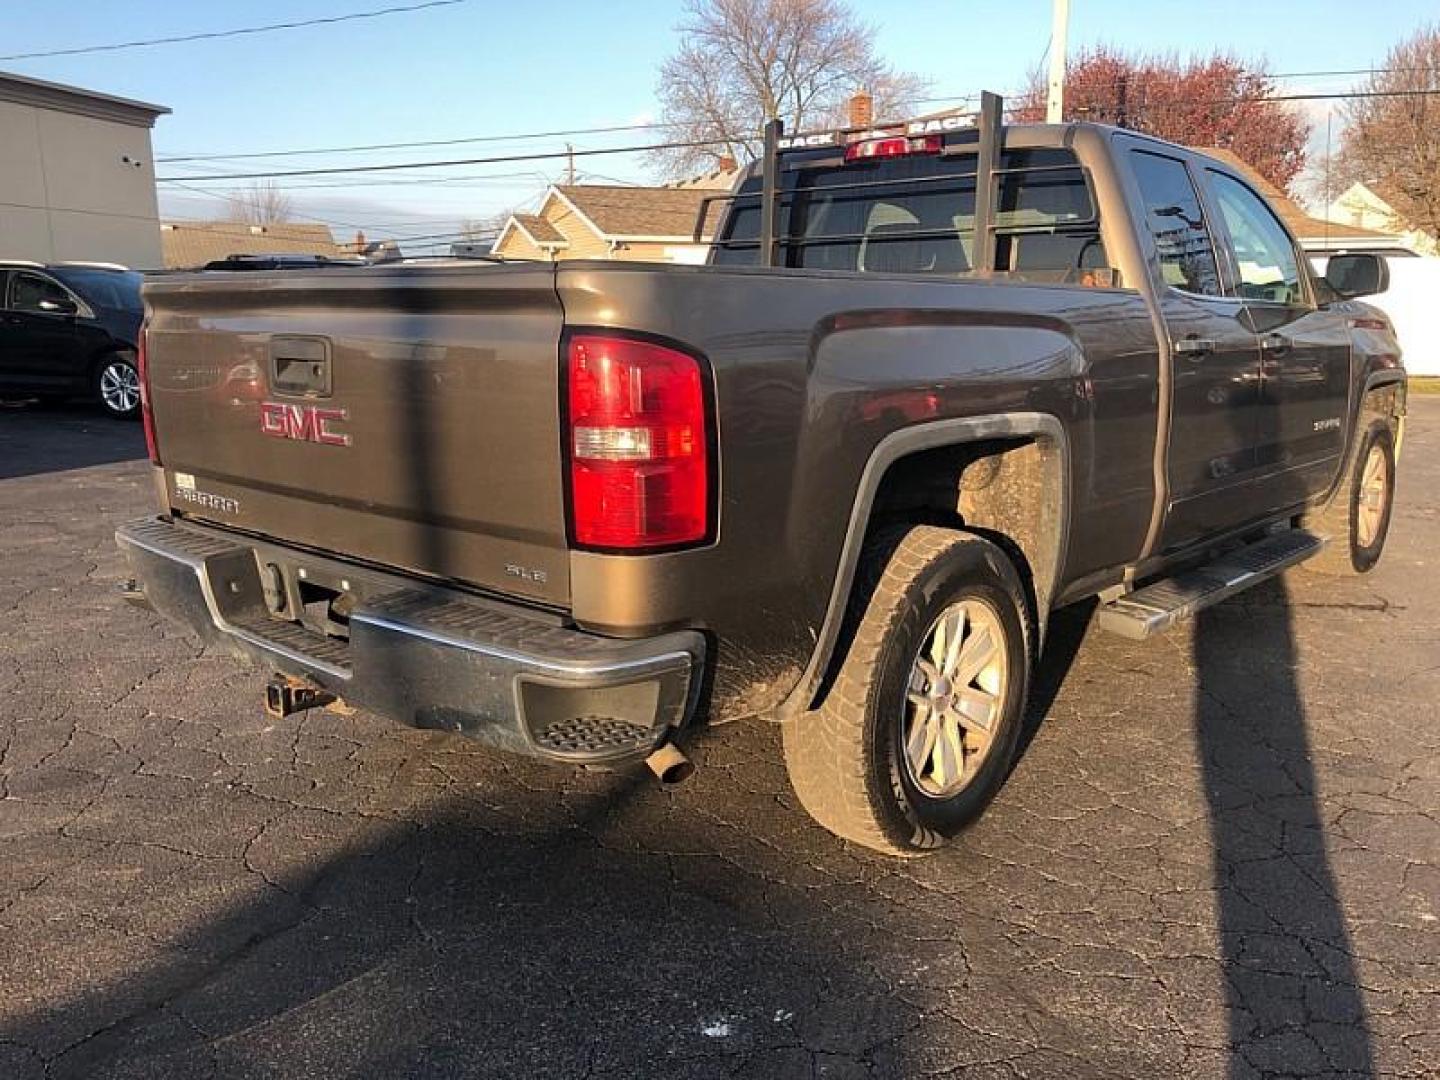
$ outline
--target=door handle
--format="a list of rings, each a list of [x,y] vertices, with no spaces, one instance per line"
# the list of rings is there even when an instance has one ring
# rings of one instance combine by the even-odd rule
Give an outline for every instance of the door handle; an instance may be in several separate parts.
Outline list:
[[[1193,360],[1197,360],[1216,351],[1217,345],[1214,340],[1192,336],[1188,336],[1175,341],[1173,346],[1175,354],[1185,356]]]

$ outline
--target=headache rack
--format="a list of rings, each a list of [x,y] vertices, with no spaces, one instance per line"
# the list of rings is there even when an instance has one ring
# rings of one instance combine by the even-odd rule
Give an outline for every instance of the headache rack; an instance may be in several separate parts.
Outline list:
[[[931,138],[923,126],[916,131],[914,122],[863,128],[840,128],[785,137],[782,119],[772,118],[764,125],[760,169],[761,173],[759,247],[761,267],[772,268],[779,265],[779,249],[787,243],[778,236],[781,160],[786,153],[830,149],[843,156],[848,147],[860,142]],[[976,155],[974,221],[976,275],[992,275],[996,248],[995,217],[996,180],[1001,152],[1003,104],[1002,96],[985,91],[978,113],[952,115],[946,119],[956,123],[950,130],[973,129],[978,134],[974,142],[941,151],[946,154]],[[697,244],[705,244],[704,231],[712,204],[757,198],[756,192],[742,194],[726,193],[703,197],[691,239]],[[895,187],[895,180],[860,180],[842,187],[853,189]],[[714,239],[708,243],[724,245],[728,242]],[[848,237],[838,236],[829,240],[844,240]],[[742,241],[749,247],[754,241]]]

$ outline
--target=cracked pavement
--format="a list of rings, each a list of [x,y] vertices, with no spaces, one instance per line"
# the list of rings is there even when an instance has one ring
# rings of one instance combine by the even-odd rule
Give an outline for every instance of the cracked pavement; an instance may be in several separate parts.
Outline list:
[[[115,597],[126,568],[110,537],[115,524],[150,509],[141,431],[74,409],[0,409],[0,1039],[0,1077],[378,1076],[761,1077],[1424,1076],[1440,1070],[1440,399],[1413,399],[1388,556],[1368,578],[1326,579],[1299,571],[1203,614],[1195,624],[1141,645],[1087,631],[1085,611],[1060,615],[1035,694],[1036,731],[1008,786],[981,823],[932,859],[893,862],[841,843],[809,822],[788,792],[774,728],[760,721],[712,730],[696,743],[697,777],[671,791],[638,774],[585,772],[500,757],[452,736],[319,709],[272,724],[261,711],[262,673],[200,650],[181,632]]]

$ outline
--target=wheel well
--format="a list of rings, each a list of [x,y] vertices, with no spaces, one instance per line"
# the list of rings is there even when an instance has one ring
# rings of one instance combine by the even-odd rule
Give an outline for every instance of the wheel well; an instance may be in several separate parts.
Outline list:
[[[1362,425],[1366,415],[1384,419],[1394,427],[1398,419],[1404,412],[1404,398],[1405,384],[1398,381],[1371,387],[1363,394],[1360,407]]]
[[[909,454],[891,463],[877,489],[866,530],[867,538],[898,525],[927,524],[967,530],[985,537],[1006,552],[1019,573],[1029,602],[1035,652],[1043,641],[1049,607],[1058,585],[1068,509],[1068,489],[1061,449],[1053,438],[1039,435],[993,439],[938,447]],[[856,574],[843,627],[826,663],[815,704],[827,694],[848,650],[856,621],[852,614],[866,598],[859,594],[868,587],[864,574]]]
[[[1065,492],[1061,458],[1053,441],[1043,435],[975,442],[926,450],[898,459],[885,473],[873,503],[870,529],[905,522],[943,525],[981,533],[1007,551],[1030,589],[1037,619],[1047,610],[1056,588],[1065,519]]]
[[[113,357],[119,357],[127,359],[134,365],[136,358],[136,352],[134,348],[117,342],[113,342],[94,351],[88,365],[87,381],[92,388],[101,370],[107,361]]]

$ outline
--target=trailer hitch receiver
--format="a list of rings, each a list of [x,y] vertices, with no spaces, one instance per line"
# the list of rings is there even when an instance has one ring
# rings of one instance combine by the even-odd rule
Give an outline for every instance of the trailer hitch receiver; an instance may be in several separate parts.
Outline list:
[[[302,680],[290,677],[278,676],[268,682],[265,689],[265,713],[274,720],[282,719],[294,713],[331,704],[338,699],[335,694]]]

